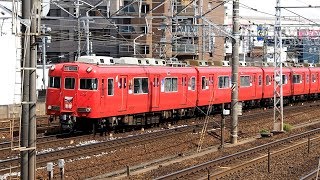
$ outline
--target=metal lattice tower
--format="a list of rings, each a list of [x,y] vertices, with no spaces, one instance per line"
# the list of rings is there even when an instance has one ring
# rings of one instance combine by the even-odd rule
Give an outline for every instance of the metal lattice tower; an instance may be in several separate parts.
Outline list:
[[[280,0],[277,0],[276,9],[276,17],[274,33],[274,60],[275,58],[274,67],[274,126],[273,131],[279,132],[283,131],[283,97],[282,76],[282,61],[281,57],[282,51],[282,46],[281,15]]]

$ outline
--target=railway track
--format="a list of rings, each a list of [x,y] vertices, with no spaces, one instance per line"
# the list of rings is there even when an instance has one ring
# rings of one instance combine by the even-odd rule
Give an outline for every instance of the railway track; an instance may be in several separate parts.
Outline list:
[[[38,166],[45,166],[47,162],[55,161],[60,158],[69,159],[76,158],[92,154],[111,151],[117,149],[136,144],[147,144],[148,142],[157,141],[157,139],[177,135],[180,133],[185,133],[191,131],[194,129],[200,130],[203,127],[200,125],[189,126],[183,127],[151,133],[137,136],[133,136],[111,141],[107,141],[76,147],[67,148],[39,154],[37,156],[37,162]],[[0,162],[0,173],[5,173],[9,171],[11,166],[11,171],[17,171],[19,166],[19,158],[11,158]],[[250,113],[252,114],[242,116],[243,120],[257,119],[257,116],[261,118],[266,117],[270,117],[270,113],[274,111],[264,111],[266,112]],[[38,141],[37,146],[40,146],[42,144],[55,143],[57,144],[64,139],[58,139],[53,136],[52,137],[44,139],[39,138]],[[300,110],[304,110],[304,108],[311,108],[308,106],[298,107],[295,106],[286,108],[289,110],[295,112],[299,109]],[[213,127],[215,124],[212,122],[209,126]],[[3,147],[1,143],[0,147]],[[72,137],[75,138],[80,138],[78,137]],[[51,146],[56,147],[58,146]]]
[[[208,178],[208,171],[210,177],[218,178],[225,177],[236,172],[238,172],[242,169],[253,166],[255,164],[265,162],[269,155],[265,155],[265,152],[268,152],[268,150],[277,148],[288,143],[291,143],[295,141],[300,141],[305,138],[309,138],[312,136],[320,133],[320,128],[318,128],[313,130],[302,133],[286,138],[278,140],[243,151],[223,157],[210,161],[188,168],[179,171],[163,176],[156,178],[157,180],[166,179],[203,179],[204,177]],[[281,150],[275,151],[270,154],[272,157],[276,156],[280,156],[281,154],[285,154],[300,148],[306,148],[307,140],[290,146],[285,148]],[[232,167],[225,167],[228,170],[221,171],[220,167],[223,167],[227,164],[234,162],[239,162],[241,158],[251,157],[257,154],[264,154],[254,159],[255,160],[250,160],[245,163]],[[311,140],[313,144],[319,143],[320,139],[319,136]],[[216,171],[220,169],[220,173],[210,174],[210,171],[214,169]]]
[[[319,178],[320,174],[320,170],[318,168],[316,169],[304,176],[299,179],[301,180],[313,180]]]
[[[107,152],[121,148],[125,148],[125,147],[137,144],[147,144],[150,142],[156,141],[160,138],[163,138],[181,134],[184,133],[190,132],[194,129],[201,130],[199,129],[203,128],[197,125],[192,126],[187,126],[171,129],[167,129],[155,132],[138,135],[125,137],[120,139],[116,139],[108,141],[104,141],[91,144],[88,144],[80,146],[76,146],[63,149],[54,150],[54,151],[37,154],[37,167],[45,166],[47,162],[51,162],[61,158],[68,159],[77,158],[83,156],[92,155],[96,153]],[[11,168],[11,171],[18,171],[19,166],[19,157],[16,158],[8,159],[0,161],[0,174],[8,173]]]
[[[46,136],[37,138],[37,146],[40,146],[44,144],[51,143],[56,144],[54,145],[58,146],[60,141],[76,140],[81,138],[85,138],[89,136],[90,135],[86,135],[84,136],[80,132],[81,136],[71,137],[70,137],[66,139],[58,139],[55,137],[60,135],[58,135]],[[259,112],[248,114],[246,114],[240,117],[240,120],[247,120],[245,121],[253,120],[259,118],[266,118],[270,116],[271,115],[269,114],[274,112],[270,110],[269,111]],[[1,143],[0,144],[0,155],[2,152],[2,154],[6,151],[10,151],[11,149],[11,142],[3,142]],[[294,106],[292,107],[287,107],[286,111],[287,113],[292,112],[296,112],[297,108],[300,111],[306,111],[304,110],[310,108],[310,106],[297,106],[299,107]],[[211,123],[213,124],[208,126],[210,127],[219,128],[218,124],[216,123]],[[13,143],[17,145],[18,143],[18,141],[14,141]],[[59,125],[57,125],[52,128],[54,128]],[[199,125],[195,125],[193,126],[197,126]]]

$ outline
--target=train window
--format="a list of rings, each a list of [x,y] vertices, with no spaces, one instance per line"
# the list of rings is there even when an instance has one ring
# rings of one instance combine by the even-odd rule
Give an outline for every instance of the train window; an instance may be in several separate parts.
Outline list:
[[[65,78],[65,89],[74,89],[75,87],[75,78]]]
[[[139,94],[148,93],[148,78],[134,78],[134,92],[135,94]]]
[[[207,85],[206,77],[202,77],[202,89],[206,89]]]
[[[110,78],[108,80],[108,95],[110,96],[114,95],[114,80]]]
[[[283,85],[287,84],[288,80],[288,79],[286,75],[282,75],[282,83]]]
[[[177,90],[177,83],[178,79],[176,78],[165,78],[165,92],[176,92]]]
[[[315,83],[316,82],[316,78],[315,74],[312,74],[312,83]]]
[[[60,88],[60,79],[62,78],[58,77],[50,77],[49,80],[49,87],[52,88]]]
[[[188,89],[191,90],[193,90],[194,92],[195,88],[195,77],[191,77],[193,78],[190,78],[189,85]]]
[[[124,83],[123,85],[125,89],[126,87],[126,78],[123,78],[124,80],[123,79]]]
[[[98,82],[98,80],[96,79],[80,79],[80,89],[89,90],[97,90]]]
[[[121,90],[122,86],[122,78],[120,78],[118,84],[118,86]]]
[[[258,78],[260,78],[258,80],[260,81],[258,82],[259,84],[257,85],[261,86],[262,84],[262,76],[260,74]]]
[[[309,75],[306,75],[306,82],[309,83]]]
[[[228,88],[230,83],[229,80],[229,76],[221,76],[217,79],[219,79],[219,88]]]
[[[292,83],[297,84],[302,83],[301,75],[293,75],[293,79]]]
[[[266,85],[268,85],[266,86],[271,85],[271,80],[269,75],[266,75]]]
[[[251,86],[250,77],[251,76],[240,76],[240,86],[243,87],[250,87]]]

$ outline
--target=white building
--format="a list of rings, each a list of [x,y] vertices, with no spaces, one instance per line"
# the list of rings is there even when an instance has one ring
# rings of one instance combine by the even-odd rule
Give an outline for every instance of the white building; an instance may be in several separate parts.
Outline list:
[[[0,8],[0,52],[1,56],[0,63],[1,70],[0,71],[0,81],[2,86],[0,89],[0,105],[7,105],[17,103],[19,103],[21,99],[21,89],[20,66],[20,54],[19,50],[20,46],[20,39],[15,37],[12,33],[12,21],[11,14],[7,12],[2,8]],[[7,7],[9,9],[11,9],[12,2],[0,2],[0,5]]]

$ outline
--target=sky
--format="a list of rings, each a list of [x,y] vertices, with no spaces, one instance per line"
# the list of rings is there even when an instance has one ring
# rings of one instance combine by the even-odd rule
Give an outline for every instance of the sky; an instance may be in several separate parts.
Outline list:
[[[261,19],[262,17],[267,18],[272,18],[275,13],[276,0],[239,0],[240,4],[240,16],[243,17],[248,20]],[[282,15],[287,16],[291,16],[297,17],[298,15],[302,16],[301,19],[304,19],[305,22],[312,22],[303,18],[305,18],[309,19],[315,22],[320,24],[320,0],[280,0],[281,6],[319,6],[319,8],[294,8],[282,9],[281,11]],[[229,8],[232,12],[232,1],[231,0],[229,4]],[[259,11],[251,10],[249,9],[252,8],[257,10]],[[266,12],[264,13],[260,13],[262,12]],[[291,11],[293,12],[288,12]]]

